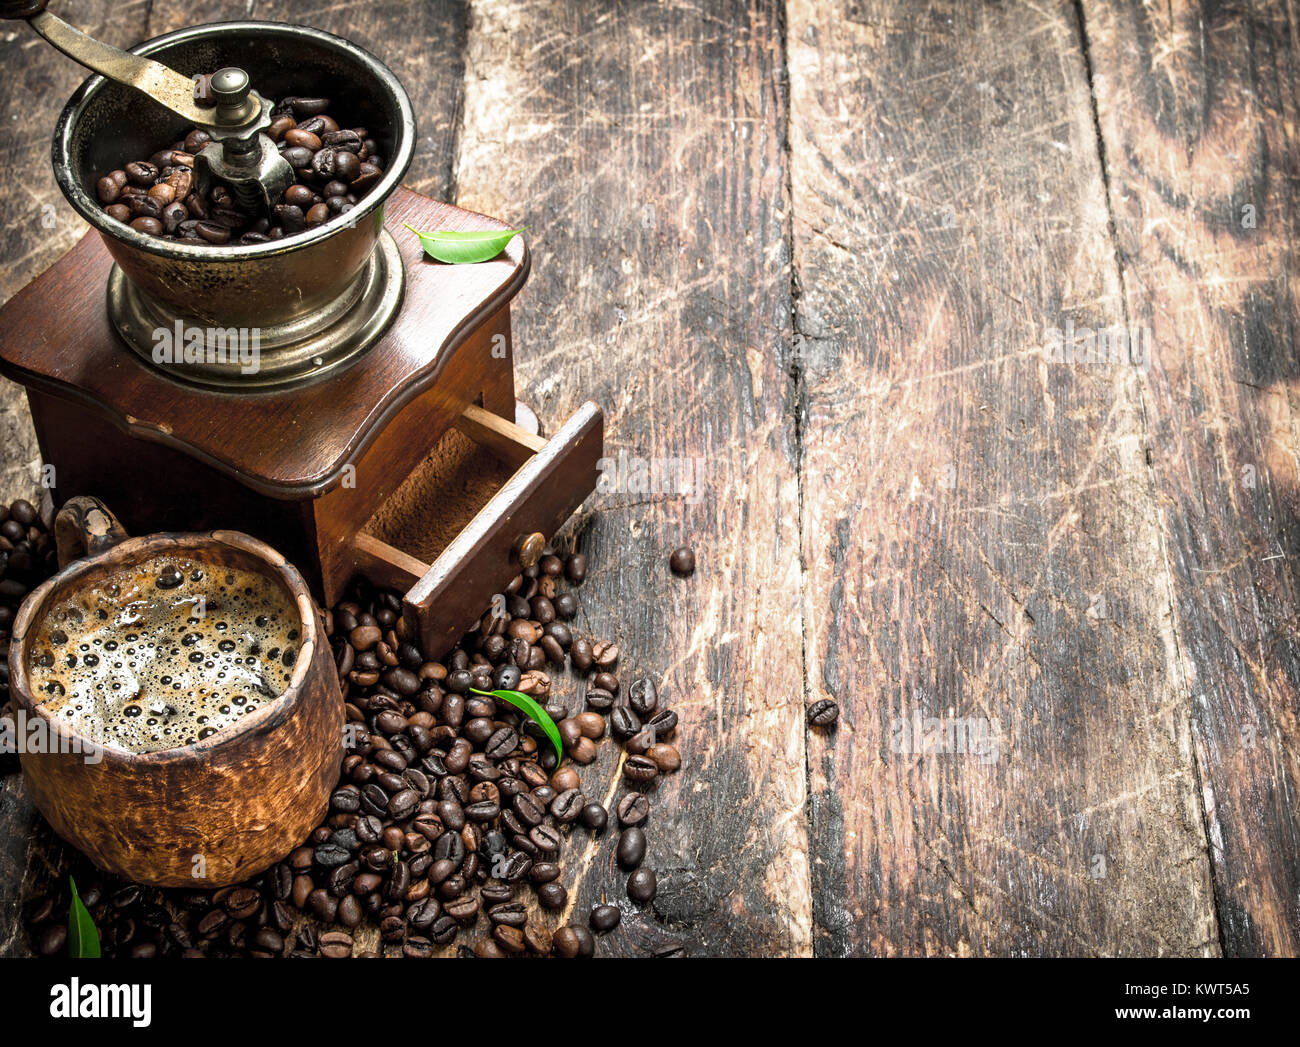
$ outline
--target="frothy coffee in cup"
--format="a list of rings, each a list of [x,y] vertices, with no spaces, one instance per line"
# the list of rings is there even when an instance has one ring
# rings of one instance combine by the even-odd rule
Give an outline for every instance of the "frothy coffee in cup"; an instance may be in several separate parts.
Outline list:
[[[191,556],[159,556],[137,565],[120,568],[92,588],[67,594],[50,608],[31,639],[28,670],[34,698],[78,735],[132,752],[145,753],[189,744],[212,735],[280,696],[289,684],[298,653],[302,627],[295,602],[277,581],[249,570],[204,562]]]

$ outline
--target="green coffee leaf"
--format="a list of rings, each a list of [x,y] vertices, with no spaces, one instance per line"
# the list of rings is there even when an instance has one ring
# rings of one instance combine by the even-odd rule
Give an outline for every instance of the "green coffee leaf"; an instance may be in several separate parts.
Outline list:
[[[100,958],[101,954],[99,933],[88,910],[80,898],[73,878],[69,876],[71,891],[71,902],[68,920],[68,955],[73,958]]]
[[[406,223],[406,227],[418,236],[426,254],[439,261],[454,264],[470,264],[490,260],[502,252],[513,237],[524,229],[475,231],[438,231],[423,233]]]
[[[518,691],[504,690],[483,691],[470,687],[471,692],[481,695],[493,696],[517,707],[539,724],[553,745],[558,761],[563,759],[563,749],[561,737],[554,722],[541,705],[529,696]]]

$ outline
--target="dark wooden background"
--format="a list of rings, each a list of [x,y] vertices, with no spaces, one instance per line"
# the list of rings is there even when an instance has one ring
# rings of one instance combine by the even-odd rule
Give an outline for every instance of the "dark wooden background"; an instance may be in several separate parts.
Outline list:
[[[262,2],[54,3],[80,27],[122,46],[192,23],[247,17],[307,22],[374,49],[406,83],[421,121],[411,188],[530,227],[534,272],[515,309],[520,390],[551,424],[592,396],[609,412],[607,454],[703,460],[704,498],[621,491],[594,496],[578,538],[597,566],[583,596],[591,629],[621,641],[626,673],[654,673],[682,719],[686,768],[660,791],[650,854],[662,884],[654,909],[602,948],[704,954],[1295,954],[1300,951],[1300,679],[1297,300],[1292,244],[1300,241],[1296,4],[789,0],[781,2]],[[56,260],[85,230],[56,190],[47,156],[55,116],[82,75],[21,25],[1,24],[0,301]],[[13,914],[22,877],[39,874],[48,841],[14,777],[0,784],[0,951],[26,951]],[[1041,351],[1046,330],[1145,327],[1152,337],[1149,367],[1052,363]],[[914,714],[998,723],[998,758],[895,752],[894,725]],[[37,457],[20,390],[4,383],[4,495],[33,491]],[[580,907],[620,888],[604,848],[568,860]],[[809,732],[802,710],[824,696],[842,704],[836,733]],[[666,553],[683,540],[696,546],[700,568],[688,583],[669,576]],[[613,773],[611,757],[584,773],[597,795]]]

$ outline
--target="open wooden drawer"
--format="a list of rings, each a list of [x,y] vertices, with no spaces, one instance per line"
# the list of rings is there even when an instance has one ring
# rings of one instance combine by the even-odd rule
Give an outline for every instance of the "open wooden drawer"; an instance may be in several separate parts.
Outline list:
[[[545,543],[596,486],[603,449],[603,411],[591,401],[584,403],[549,440],[538,437],[478,406],[469,406],[424,459],[352,539],[350,550],[353,569],[376,583],[405,591],[405,613],[417,623],[423,648],[431,657],[440,657],[483,615],[491,600],[521,570],[537,562]]]

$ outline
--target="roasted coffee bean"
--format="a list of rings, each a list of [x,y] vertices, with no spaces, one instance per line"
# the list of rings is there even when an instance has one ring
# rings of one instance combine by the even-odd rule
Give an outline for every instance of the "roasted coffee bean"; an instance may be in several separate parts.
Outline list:
[[[430,930],[441,914],[441,905],[434,897],[427,897],[410,905],[407,911],[406,918],[409,924],[417,930],[425,931]]]
[[[443,908],[445,913],[458,922],[465,923],[473,921],[478,915],[480,908],[480,901],[471,895],[466,894],[446,902]]]
[[[579,790],[574,788],[557,795],[550,805],[550,812],[555,819],[562,824],[575,821],[581,813],[585,804],[585,798]]]
[[[279,105],[291,109],[295,117],[300,121],[325,113],[330,108],[330,100],[322,97],[294,97],[286,97]]]
[[[434,855],[435,861],[442,859],[451,860],[458,869],[464,861],[466,853],[465,843],[458,831],[449,831],[440,836],[434,844]]]
[[[606,904],[594,906],[589,915],[589,923],[592,930],[598,933],[606,933],[617,927],[621,919],[621,913],[617,906]]]
[[[563,840],[556,830],[546,825],[540,825],[530,829],[529,838],[540,851],[548,853],[557,853]]]
[[[160,220],[163,224],[165,233],[174,234],[188,217],[188,212],[181,202],[172,202],[163,209]]]
[[[609,725],[615,736],[621,739],[629,738],[639,732],[641,728],[641,721],[628,705],[616,705],[612,710],[609,716]]]
[[[322,141],[317,135],[298,126],[284,131],[283,140],[288,146],[301,147],[314,152],[322,148]]]
[[[272,120],[270,125],[265,132],[273,141],[278,143],[283,140],[286,131],[296,126],[295,122],[292,116],[286,115],[281,115]]]
[[[498,924],[493,928],[492,936],[501,949],[510,954],[522,953],[525,949],[523,932],[519,927],[505,924]]]
[[[385,893],[388,898],[394,901],[400,901],[404,899],[411,884],[411,878],[409,866],[407,862],[399,860],[393,864],[387,887]]]
[[[650,810],[649,800],[641,793],[630,792],[623,795],[616,804],[616,813],[621,824],[626,827],[640,825],[644,823],[648,817]]]
[[[808,709],[807,718],[810,724],[817,727],[829,727],[837,722],[839,715],[839,708],[837,703],[829,699],[822,699],[813,703]]]
[[[420,795],[416,790],[408,788],[400,791],[391,797],[388,804],[388,810],[389,816],[396,820],[401,821],[413,815],[420,800]]]
[[[350,890],[354,880],[360,871],[360,864],[356,862],[350,862],[344,865],[331,869],[326,878],[327,890],[336,897],[341,897]]]
[[[531,793],[520,793],[514,797],[512,804],[514,811],[520,820],[527,826],[531,828],[541,824],[545,815],[545,811],[542,805]]]
[[[519,741],[518,735],[512,728],[504,727],[494,733],[488,740],[485,746],[485,754],[494,759],[503,759],[516,749]]]
[[[258,930],[254,936],[252,944],[254,948],[277,956],[283,952],[285,944],[282,934],[270,927],[265,927]]]
[[[689,546],[682,546],[674,549],[669,558],[670,567],[674,573],[683,576],[689,576],[694,572],[696,565],[695,553]]]
[[[581,824],[587,829],[595,833],[603,832],[608,822],[608,815],[606,810],[601,804],[593,802],[586,805],[582,810],[580,816]]]
[[[317,918],[326,923],[332,923],[337,915],[339,901],[323,889],[318,889],[312,891],[307,900],[309,909]]]
[[[450,916],[444,914],[436,919],[429,929],[429,935],[436,944],[446,945],[454,940],[459,929],[457,922]]]
[[[129,182],[134,185],[146,188],[152,186],[159,175],[159,169],[153,164],[146,162],[133,162],[125,165],[123,169]]]
[[[585,711],[577,714],[573,719],[582,735],[589,739],[598,740],[604,736],[606,728],[605,718],[598,713],[591,711]]]
[[[250,918],[257,910],[261,902],[260,894],[254,889],[249,887],[237,887],[232,889],[228,889],[218,894],[222,906],[234,919],[241,920]]]
[[[213,937],[221,933],[230,922],[230,917],[223,911],[219,909],[212,909],[200,918],[196,926],[196,930],[200,937],[207,938]]]
[[[613,708],[615,701],[614,695],[610,691],[597,687],[590,687],[586,693],[585,700],[589,709],[604,712]]]
[[[625,869],[633,869],[639,866],[646,854],[646,839],[644,831],[640,827],[634,826],[625,829],[621,832],[616,849],[617,860]]]
[[[546,635],[541,638],[540,645],[541,649],[549,662],[557,664],[562,664],[565,656],[564,648],[556,638],[550,635]]]
[[[510,883],[519,883],[529,874],[533,864],[532,860],[527,854],[515,852],[508,857],[500,873],[500,878]]]
[[[505,924],[521,928],[527,923],[528,911],[527,907],[524,903],[512,901],[492,906],[487,913],[489,920],[495,924]]]
[[[68,928],[65,924],[55,923],[44,927],[35,938],[35,951],[42,956],[56,956],[65,952],[67,945]]]
[[[480,898],[484,905],[494,906],[514,901],[516,894],[516,889],[512,884],[493,882],[483,885],[480,889]]]
[[[623,768],[623,774],[630,781],[641,784],[651,781],[658,775],[659,769],[656,763],[647,756],[630,756],[625,762]]]
[[[537,886],[535,890],[538,901],[542,908],[552,911],[562,910],[567,903],[568,894],[566,888],[557,882],[548,882]]]
[[[483,800],[468,805],[465,809],[467,818],[471,821],[481,823],[489,822],[497,818],[501,812],[500,803],[490,800]]]
[[[350,190],[359,195],[363,194],[372,188],[380,181],[383,176],[382,168],[373,161],[377,158],[372,158],[368,161],[360,163],[356,177],[349,184]]]
[[[575,638],[571,645],[569,654],[575,668],[582,672],[590,668],[593,662],[592,645],[590,641],[584,638]]]
[[[675,746],[665,743],[657,743],[649,747],[645,754],[646,757],[653,761],[660,771],[666,773],[678,770],[681,765],[681,759],[679,751]]]
[[[321,134],[321,140],[322,144],[335,150],[357,154],[361,152],[364,146],[364,141],[355,131],[347,129],[341,130],[337,129]]]
[[[586,555],[581,553],[574,553],[568,559],[565,565],[565,573],[569,580],[579,586],[585,579],[588,568],[588,560]]]
[[[528,877],[533,884],[538,885],[554,881],[559,877],[561,870],[557,863],[548,861],[541,861],[534,863]]]
[[[562,742],[566,749],[571,749],[583,735],[579,722],[574,718],[567,718],[560,721],[556,726]]]
[[[563,766],[558,769],[550,776],[549,785],[559,793],[580,787],[580,779],[576,771],[571,766]]]
[[[599,753],[594,742],[586,737],[580,737],[568,754],[574,762],[584,766],[593,763]]]
[[[346,958],[351,956],[354,944],[351,935],[343,931],[327,931],[319,935],[319,950],[322,955],[328,958]]]
[[[638,715],[643,717],[652,714],[658,705],[658,693],[656,685],[650,678],[643,677],[634,681],[629,689],[628,696],[628,702],[630,706]]]
[[[434,951],[434,943],[427,938],[417,935],[407,936],[403,946],[403,956],[407,958],[427,958],[432,956]]]
[[[654,730],[657,738],[662,740],[671,734],[678,724],[677,714],[671,710],[665,709],[659,711],[647,721],[646,726]]]
[[[108,205],[116,203],[121,194],[121,186],[113,177],[105,175],[96,182],[96,195],[101,204]]]
[[[537,924],[528,924],[522,930],[524,943],[528,951],[539,956],[546,956],[551,953],[553,946],[553,937],[550,931]]]

